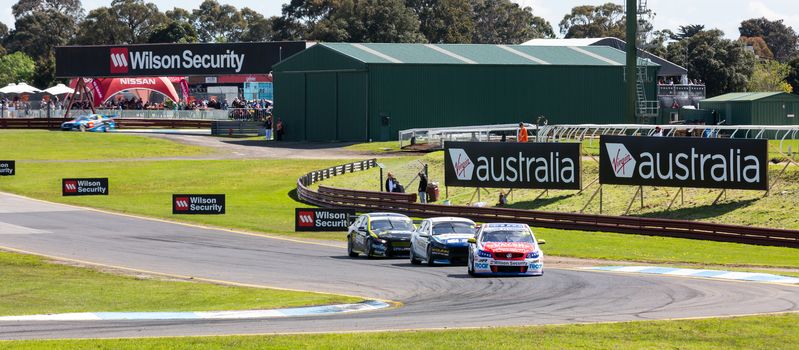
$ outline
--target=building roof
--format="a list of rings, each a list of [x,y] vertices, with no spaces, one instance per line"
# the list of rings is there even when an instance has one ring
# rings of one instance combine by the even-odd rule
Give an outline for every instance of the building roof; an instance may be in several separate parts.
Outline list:
[[[759,100],[776,96],[784,95],[784,97],[792,97],[799,100],[799,96],[783,92],[741,92],[737,93],[729,93],[711,98],[705,99],[700,102],[730,102],[753,101]]]
[[[621,51],[607,46],[552,46],[548,47],[538,46],[471,44],[407,44],[385,43],[321,43],[306,50],[328,49],[365,64],[472,64],[495,65],[547,65],[612,66],[623,66],[625,62],[625,54]],[[658,65],[650,61],[639,60],[640,65]]]
[[[626,48],[626,42],[620,39],[613,37],[603,37],[601,38],[582,38],[560,39],[533,39],[521,44],[525,46],[606,46],[615,48],[624,51]],[[638,53],[639,58],[645,58],[650,60],[661,66],[659,72],[659,76],[669,77],[686,75],[688,73],[687,69],[656,55],[650,53],[639,48]]]

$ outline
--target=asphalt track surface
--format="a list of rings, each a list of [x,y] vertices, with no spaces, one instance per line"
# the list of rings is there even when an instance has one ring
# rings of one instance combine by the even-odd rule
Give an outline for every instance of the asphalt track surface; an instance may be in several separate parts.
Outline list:
[[[340,243],[311,244],[195,227],[105,213],[0,194],[0,246],[66,258],[150,271],[259,285],[357,295],[401,302],[401,307],[365,313],[273,319],[211,320],[28,322],[0,322],[0,339],[175,336],[350,331],[527,325],[704,317],[790,311],[799,311],[799,288],[794,286],[687,278],[583,271],[550,268],[542,278],[468,278],[464,266],[446,267],[411,266],[407,260],[349,259]]]

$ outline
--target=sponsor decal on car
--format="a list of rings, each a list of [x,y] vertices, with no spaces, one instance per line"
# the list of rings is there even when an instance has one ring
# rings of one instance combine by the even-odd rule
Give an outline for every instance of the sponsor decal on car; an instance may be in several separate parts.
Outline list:
[[[531,263],[528,268],[530,270],[538,270],[542,268],[543,266],[543,264],[539,263]]]
[[[295,231],[316,232],[329,231],[333,232],[340,231],[346,231],[354,218],[355,214],[355,210],[345,209],[311,208],[295,208]]]
[[[11,176],[15,175],[15,161],[11,160],[0,160],[0,176]]]
[[[108,178],[64,178],[62,181],[62,195],[67,196],[103,195],[109,195],[109,183]]]
[[[484,270],[489,269],[490,267],[488,263],[475,263],[474,266],[475,269]]]
[[[173,194],[172,200],[173,206],[173,214],[225,214],[225,194]]]

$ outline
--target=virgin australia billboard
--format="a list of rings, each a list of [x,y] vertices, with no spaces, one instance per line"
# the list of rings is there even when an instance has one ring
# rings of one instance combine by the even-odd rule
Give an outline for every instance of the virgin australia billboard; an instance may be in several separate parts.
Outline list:
[[[581,186],[581,152],[579,143],[500,143],[478,142],[445,142],[445,181],[447,186],[497,188],[558,189],[580,190]]]
[[[600,136],[600,184],[709,188],[763,190],[768,190],[768,147],[767,140],[755,139],[681,138],[663,137],[612,136]]]

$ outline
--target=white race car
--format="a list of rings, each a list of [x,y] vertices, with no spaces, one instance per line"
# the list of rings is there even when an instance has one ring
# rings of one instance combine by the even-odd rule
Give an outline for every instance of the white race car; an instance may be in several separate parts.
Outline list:
[[[543,253],[538,245],[545,244],[544,240],[538,241],[527,224],[499,223],[488,223],[482,225],[475,238],[469,238],[468,271],[470,276],[483,275],[524,275],[539,276],[543,275]]]

